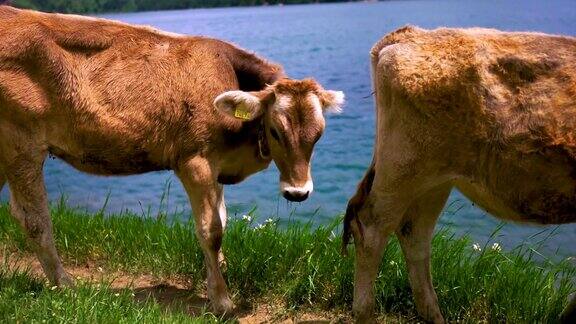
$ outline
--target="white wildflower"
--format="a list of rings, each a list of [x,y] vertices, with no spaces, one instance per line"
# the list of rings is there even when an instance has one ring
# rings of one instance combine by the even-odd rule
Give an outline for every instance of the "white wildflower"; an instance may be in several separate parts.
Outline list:
[[[266,227],[265,226],[264,224],[260,224],[256,226],[255,227],[254,229],[256,230],[260,230]]]
[[[57,286],[53,286],[49,289],[53,291],[54,290],[58,288]]]
[[[396,266],[398,264],[396,262],[392,260],[391,262],[390,260],[389,264],[392,266]]]
[[[120,293],[115,293],[114,295],[115,297],[119,297],[120,295]]]
[[[248,215],[242,215],[242,220],[246,221],[247,222],[251,222],[252,220],[252,216]]]
[[[476,251],[480,252],[481,250],[481,248],[479,244],[478,243],[474,243],[472,247],[473,247],[474,251]]]
[[[274,220],[271,218],[269,218],[265,220],[265,224],[270,224],[274,223]]]
[[[498,243],[493,243],[492,247],[490,248],[495,251],[500,252],[502,248],[501,247]]]
[[[102,267],[98,267],[97,270],[99,272],[103,272],[103,268]]]

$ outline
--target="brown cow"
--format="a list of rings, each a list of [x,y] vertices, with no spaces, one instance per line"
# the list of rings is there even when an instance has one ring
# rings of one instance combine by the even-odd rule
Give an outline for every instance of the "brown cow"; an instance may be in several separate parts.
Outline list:
[[[299,201],[306,199],[312,190],[310,163],[313,147],[325,128],[323,112],[339,109],[343,102],[343,93],[325,90],[313,80],[296,81],[285,78],[282,68],[223,41],[165,33],[146,27],[133,26],[101,19],[26,11],[0,6],[0,188],[7,181],[11,190],[11,212],[24,229],[50,281],[58,285],[72,283],[63,268],[54,244],[42,169],[47,154],[57,156],[82,171],[103,175],[125,175],[157,170],[174,170],[186,189],[192,205],[199,240],[205,256],[208,275],[208,295],[216,312],[229,312],[233,307],[220,268],[223,257],[219,254],[226,218],[222,184],[236,183],[265,168],[274,160],[280,171],[281,191],[288,200]]]
[[[356,194],[349,202],[345,219],[344,243],[353,235],[356,249],[356,271],[353,310],[360,321],[371,320],[374,303],[373,285],[388,237],[393,233],[398,237],[406,260],[410,281],[418,313],[426,320],[437,323],[443,322],[430,274],[430,246],[435,224],[452,188],[456,188],[491,214],[506,220],[544,224],[562,224],[576,221],[576,38],[531,33],[508,33],[485,29],[441,29],[429,31],[413,27],[405,27],[386,36],[374,46],[371,52],[373,82],[376,94],[377,130],[373,161]],[[564,313],[564,320],[574,322],[576,314],[574,303]]]

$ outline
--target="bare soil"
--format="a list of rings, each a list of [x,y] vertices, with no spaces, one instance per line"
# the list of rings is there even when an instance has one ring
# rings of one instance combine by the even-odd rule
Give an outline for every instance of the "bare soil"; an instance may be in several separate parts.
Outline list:
[[[207,296],[190,289],[193,285],[184,278],[162,278],[148,274],[133,274],[117,271],[110,271],[93,263],[89,262],[82,265],[65,264],[66,271],[78,282],[89,282],[95,284],[107,284],[113,289],[122,290],[127,289],[132,290],[135,302],[144,302],[152,298],[167,311],[184,312],[192,316],[200,316],[204,311],[209,309]],[[288,311],[279,303],[267,301],[260,301],[245,305],[241,305],[233,316],[242,324],[265,323],[281,323],[285,324],[300,323],[351,323],[353,319],[347,314],[304,311]],[[5,260],[10,270],[25,271],[35,277],[45,280],[40,263],[35,256],[18,252],[8,252],[0,250],[0,260]]]

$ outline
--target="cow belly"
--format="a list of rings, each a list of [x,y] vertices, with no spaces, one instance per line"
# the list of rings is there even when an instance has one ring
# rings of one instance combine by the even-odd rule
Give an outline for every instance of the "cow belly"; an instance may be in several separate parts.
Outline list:
[[[507,203],[499,196],[495,195],[492,191],[487,189],[485,186],[479,185],[471,181],[464,180],[456,181],[455,187],[464,195],[481,208],[494,216],[502,219],[514,221],[522,221],[522,216]]]
[[[517,208],[526,221],[544,224],[563,224],[576,222],[576,197],[574,194],[570,195],[556,190],[539,190],[527,195],[519,201]]]
[[[49,150],[51,154],[63,160],[75,168],[81,171],[93,174],[102,175],[128,175],[139,174],[154,171],[166,170],[170,168],[153,162],[149,157],[148,152],[132,152],[128,154],[120,152],[113,152],[107,153],[91,151],[84,151],[81,153],[72,154],[61,149],[51,147]]]
[[[503,219],[513,221],[540,224],[563,224],[576,222],[576,197],[573,191],[569,193],[550,187],[545,187],[538,184],[515,183],[511,182],[507,183],[507,188],[490,188],[485,185],[476,184],[469,181],[458,181],[456,186],[463,194],[483,209],[494,216]]]

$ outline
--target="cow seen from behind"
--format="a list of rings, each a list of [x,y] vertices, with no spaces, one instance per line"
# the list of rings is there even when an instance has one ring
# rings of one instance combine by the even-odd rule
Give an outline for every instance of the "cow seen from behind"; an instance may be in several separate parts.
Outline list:
[[[541,224],[562,224],[576,222],[576,38],[533,33],[510,33],[487,29],[439,29],[431,31],[409,26],[391,33],[378,42],[371,51],[373,84],[375,90],[377,130],[372,164],[358,188],[356,195],[349,201],[345,217],[344,244],[353,236],[356,254],[356,266],[353,308],[359,323],[373,320],[374,296],[374,283],[389,236],[394,233],[399,239],[406,263],[417,310],[425,320],[435,323],[444,322],[432,283],[430,270],[431,240],[436,222],[452,189],[456,188],[482,208],[498,218],[512,221]],[[561,317],[567,323],[576,323],[576,301],[572,301]]]

